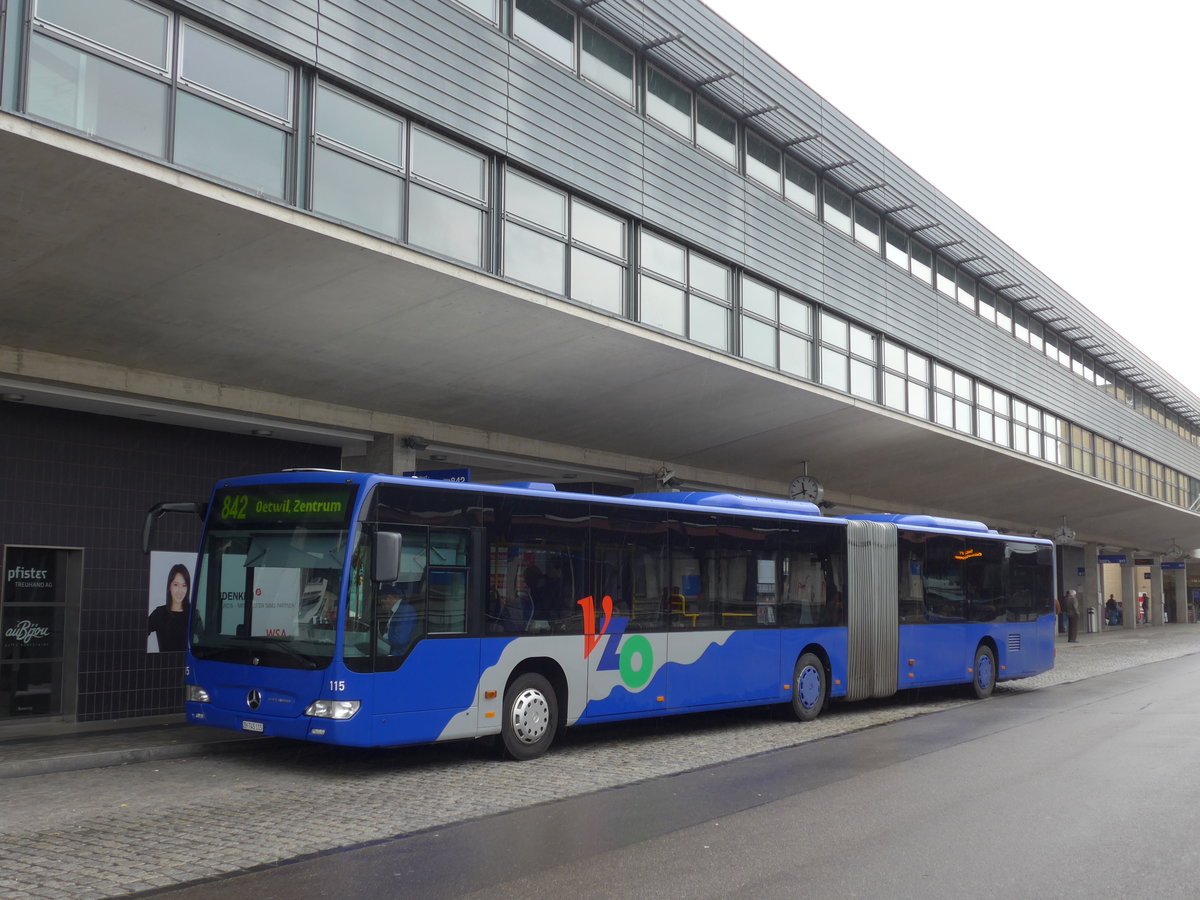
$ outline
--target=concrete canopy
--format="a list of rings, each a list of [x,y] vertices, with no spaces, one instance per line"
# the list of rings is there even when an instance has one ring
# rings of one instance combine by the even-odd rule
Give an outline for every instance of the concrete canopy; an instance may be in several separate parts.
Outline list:
[[[834,513],[870,509],[935,512],[1048,535],[1066,519],[1082,540],[1151,552],[1200,545],[1200,516],[851,398],[332,224],[18,118],[0,114],[0,286],[0,375],[21,375],[21,352],[29,351],[348,407],[657,461],[708,474],[711,484],[777,483],[780,493],[804,465],[825,485]]]

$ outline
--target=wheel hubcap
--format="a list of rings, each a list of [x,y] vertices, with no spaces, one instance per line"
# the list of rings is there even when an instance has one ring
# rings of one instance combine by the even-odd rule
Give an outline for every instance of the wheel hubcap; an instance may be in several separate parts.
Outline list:
[[[977,680],[981,689],[986,690],[991,686],[993,677],[992,661],[989,655],[982,655],[977,663]]]
[[[536,744],[545,734],[549,726],[549,705],[545,697],[539,690],[527,689],[515,698],[511,712],[511,724],[515,735],[523,744]]]
[[[821,693],[821,675],[813,666],[806,666],[799,674],[797,681],[797,694],[803,707],[811,710],[820,701]]]

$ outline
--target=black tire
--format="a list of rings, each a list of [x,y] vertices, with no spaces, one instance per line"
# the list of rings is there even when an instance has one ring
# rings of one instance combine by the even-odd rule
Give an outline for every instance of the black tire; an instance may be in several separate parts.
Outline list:
[[[995,687],[997,670],[995,654],[989,646],[981,644],[976,651],[972,669],[971,694],[977,699],[986,699],[991,696]]]
[[[559,724],[559,718],[556,694],[548,681],[541,675],[534,673],[526,673],[515,678],[505,693],[501,738],[504,752],[509,758],[519,761],[531,760],[544,754],[552,743]]]
[[[823,710],[828,696],[828,679],[826,670],[821,660],[814,653],[804,653],[799,657],[794,670],[791,695],[792,712],[798,720],[803,722],[815,719]]]

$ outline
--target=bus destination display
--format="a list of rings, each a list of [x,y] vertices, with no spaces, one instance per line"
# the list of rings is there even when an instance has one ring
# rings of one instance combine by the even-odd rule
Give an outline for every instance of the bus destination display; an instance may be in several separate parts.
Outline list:
[[[321,485],[297,485],[293,486],[252,487],[219,490],[216,494],[212,511],[214,523],[224,526],[236,526],[277,524],[342,527],[346,524],[353,506],[354,489]]]

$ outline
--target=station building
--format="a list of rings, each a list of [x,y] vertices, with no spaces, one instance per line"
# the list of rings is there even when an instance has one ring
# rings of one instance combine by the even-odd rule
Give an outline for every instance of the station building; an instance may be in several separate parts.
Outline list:
[[[183,657],[149,617],[169,593],[166,562],[193,553],[199,526],[174,516],[142,555],[143,516],[157,501],[205,499],[215,478],[292,467],[463,473],[478,481],[534,480],[601,494],[682,487],[818,499],[829,514],[895,510],[980,520],[999,530],[1056,538],[1062,588],[1078,587],[1087,607],[1148,594],[1150,625],[1193,618],[1188,561],[1200,538],[1200,398],[939,191],[698,0],[9,0],[0,9],[0,537],[4,558],[0,660],[0,737],[72,724],[179,714]]]

